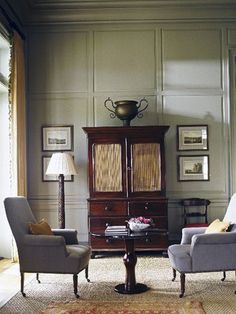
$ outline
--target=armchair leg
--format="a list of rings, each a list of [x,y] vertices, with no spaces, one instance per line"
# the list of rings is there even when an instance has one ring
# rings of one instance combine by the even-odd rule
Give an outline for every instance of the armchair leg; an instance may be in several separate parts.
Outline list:
[[[226,277],[226,271],[223,271],[223,276],[221,280],[222,281],[224,281]]]
[[[78,297],[79,299],[78,290],[78,275],[77,274],[73,274],[73,281],[74,289],[74,293],[77,299]]]
[[[181,292],[179,296],[181,299],[184,295],[185,291],[185,274],[183,273],[180,274],[181,288]]]
[[[90,283],[90,279],[88,277],[88,265],[85,269],[85,277],[88,283],[89,281]]]
[[[41,283],[39,279],[39,273],[36,273],[36,280],[39,282],[37,283]]]
[[[24,292],[24,272],[20,272],[21,278],[21,292],[24,298],[25,296],[26,298],[26,294]]]
[[[172,271],[173,269],[173,276],[172,280],[173,282],[176,278],[176,271],[173,267]]]
[[[235,277],[236,275],[236,270],[235,272]],[[236,289],[234,293],[236,294]]]

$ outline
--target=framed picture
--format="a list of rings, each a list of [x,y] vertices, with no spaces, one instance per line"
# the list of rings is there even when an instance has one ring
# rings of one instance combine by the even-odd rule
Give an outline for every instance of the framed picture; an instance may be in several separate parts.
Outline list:
[[[208,126],[206,125],[177,125],[177,149],[178,151],[197,150],[208,150]]]
[[[49,182],[58,181],[58,175],[46,175],[46,171],[50,160],[51,156],[42,156],[42,181],[45,182]],[[72,175],[67,175],[69,176],[65,176],[64,180],[72,182],[74,180],[74,176]]]
[[[190,156],[192,155],[187,156],[179,155],[177,159],[178,173],[178,181],[209,181],[209,155],[198,155]]]
[[[73,126],[71,125],[66,125],[64,126],[42,126],[42,151],[72,151],[73,149]]]

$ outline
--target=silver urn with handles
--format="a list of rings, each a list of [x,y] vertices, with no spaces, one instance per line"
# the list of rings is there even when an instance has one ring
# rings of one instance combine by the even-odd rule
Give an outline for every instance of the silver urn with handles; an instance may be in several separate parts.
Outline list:
[[[110,115],[111,119],[116,117],[123,121],[123,126],[130,126],[130,121],[136,117],[137,116],[138,118],[142,118],[143,116],[142,112],[149,106],[148,101],[144,98],[142,98],[139,102],[134,100],[121,100],[113,102],[111,98],[109,97],[104,101],[104,106],[111,112]],[[143,106],[142,110],[141,106]]]

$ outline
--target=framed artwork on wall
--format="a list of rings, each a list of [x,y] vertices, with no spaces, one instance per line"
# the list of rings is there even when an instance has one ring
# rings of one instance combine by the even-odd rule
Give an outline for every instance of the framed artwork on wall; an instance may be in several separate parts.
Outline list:
[[[54,182],[58,181],[58,175],[46,175],[46,171],[50,160],[51,156],[42,156],[42,181],[45,182]],[[74,180],[74,176],[72,175],[66,175],[64,179],[65,181],[72,182]]]
[[[184,156],[180,154],[177,158],[178,177],[178,181],[209,181],[209,155],[188,155]]]
[[[178,151],[199,150],[208,150],[208,126],[206,125],[177,125],[177,149]]]
[[[73,125],[66,125],[62,126],[42,126],[42,151],[72,151],[73,149]]]

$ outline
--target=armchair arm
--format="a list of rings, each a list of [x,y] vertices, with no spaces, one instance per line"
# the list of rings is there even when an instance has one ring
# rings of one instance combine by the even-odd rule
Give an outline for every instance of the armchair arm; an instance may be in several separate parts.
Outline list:
[[[197,234],[204,234],[204,233],[206,229],[206,227],[194,227],[190,228],[183,228],[182,231],[182,235],[181,244],[191,244],[192,237]]]
[[[236,266],[236,232],[224,232],[222,233],[214,233],[194,235],[192,239],[190,250],[190,254],[192,262],[192,269],[194,272],[205,271],[234,270]]]
[[[60,236],[64,237],[65,241],[67,245],[76,244],[78,244],[77,234],[77,230],[73,229],[52,229],[52,231],[56,236]]]
[[[64,237],[60,236],[48,235],[39,235],[25,234],[22,242],[18,244],[18,250],[20,263],[20,267],[21,271],[28,272],[65,272],[65,259],[69,256],[69,252],[67,252],[66,247],[65,241]]]

